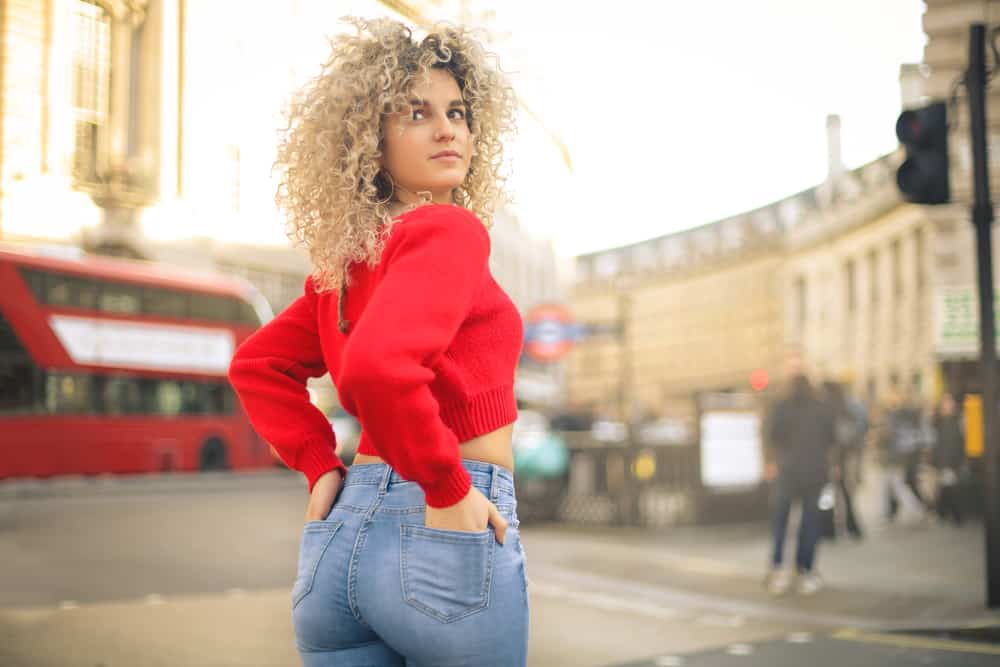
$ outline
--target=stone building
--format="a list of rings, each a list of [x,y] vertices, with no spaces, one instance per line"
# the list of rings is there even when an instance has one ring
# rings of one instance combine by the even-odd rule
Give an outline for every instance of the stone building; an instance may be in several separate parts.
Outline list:
[[[938,366],[931,324],[934,286],[943,280],[929,250],[938,237],[921,208],[900,202],[895,186],[895,172],[902,155],[889,154],[857,169],[847,171],[840,162],[839,119],[828,118],[829,174],[822,184],[760,208],[701,227],[579,257],[571,304],[581,321],[594,326],[624,323],[624,335],[594,335],[582,341],[569,360],[570,398],[610,416],[636,418],[690,416],[697,396],[707,393],[751,391],[751,378],[780,381],[784,360],[790,351],[803,355],[815,378],[845,379],[856,394],[878,401],[892,385],[911,390],[926,398],[934,392]]]

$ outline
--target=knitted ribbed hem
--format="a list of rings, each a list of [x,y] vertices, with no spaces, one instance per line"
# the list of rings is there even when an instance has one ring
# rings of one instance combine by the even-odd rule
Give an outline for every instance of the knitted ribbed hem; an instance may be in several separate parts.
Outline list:
[[[346,477],[347,469],[335,452],[334,448],[327,439],[313,438],[305,442],[297,460],[296,468],[305,475],[308,483],[308,491],[311,493],[318,478],[331,470],[340,470],[342,477]]]
[[[437,508],[448,507],[457,503],[467,495],[471,486],[471,478],[468,472],[459,462],[456,467],[446,476],[431,485],[422,485],[425,495],[426,504]]]
[[[517,417],[517,408],[513,385],[504,385],[478,394],[466,401],[451,403],[440,407],[441,420],[455,433],[460,443],[471,439],[496,430],[515,421]]]

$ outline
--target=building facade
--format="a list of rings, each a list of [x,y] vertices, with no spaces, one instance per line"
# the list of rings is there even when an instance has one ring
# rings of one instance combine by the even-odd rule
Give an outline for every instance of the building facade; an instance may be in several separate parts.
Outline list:
[[[826,182],[759,209],[690,230],[579,257],[577,278],[570,301],[581,321],[613,334],[587,336],[570,356],[568,384],[573,401],[615,418],[690,418],[702,393],[747,392],[780,382],[788,354],[802,355],[814,378],[846,381],[855,394],[877,402],[895,387],[923,401],[941,390],[941,329],[934,320],[941,292],[972,248],[960,249],[964,233],[953,223],[936,223],[924,208],[901,203],[895,187],[895,171],[903,156],[895,152],[854,170],[845,170],[839,161],[839,120],[831,116],[828,120],[830,167]]]

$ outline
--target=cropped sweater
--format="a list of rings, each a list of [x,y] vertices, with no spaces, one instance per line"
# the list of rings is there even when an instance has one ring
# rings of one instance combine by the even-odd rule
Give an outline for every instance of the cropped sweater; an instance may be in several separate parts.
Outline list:
[[[523,328],[517,309],[489,272],[490,237],[477,216],[456,205],[424,205],[403,214],[394,226],[374,269],[359,261],[348,267],[351,279],[341,315],[348,325],[344,334],[338,326],[338,292],[317,292],[310,277],[305,283],[305,294],[238,346],[228,375],[253,426],[288,466],[305,474],[310,492],[319,476],[333,469],[346,470],[335,452],[335,437],[328,419],[308,399],[306,380],[330,372],[343,408],[356,417],[362,429],[357,452],[381,457],[405,478],[422,486],[428,505],[445,508],[463,499],[470,487],[470,478],[461,463],[458,444],[514,422],[517,414],[513,388],[515,368],[522,348]]]

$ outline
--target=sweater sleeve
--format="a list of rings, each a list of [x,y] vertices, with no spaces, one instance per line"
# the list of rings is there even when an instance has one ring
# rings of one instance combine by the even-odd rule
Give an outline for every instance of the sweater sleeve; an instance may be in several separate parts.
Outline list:
[[[331,470],[338,469],[346,476],[346,468],[335,453],[335,438],[331,424],[319,409],[310,402],[306,386],[308,377],[319,377],[326,373],[315,317],[309,295],[298,299],[271,321],[255,332],[239,346],[230,365],[229,378],[254,428],[267,441],[290,468],[303,472],[307,479],[310,493],[318,477]]]
[[[457,437],[440,418],[440,406],[429,387],[435,376],[433,369],[451,343],[472,306],[488,271],[489,237],[483,224],[472,214],[458,207],[440,206],[394,227],[380,262],[384,272],[344,347],[338,390],[346,408],[357,415],[381,456],[406,479],[417,482],[423,488],[428,506],[447,507],[460,501],[469,491],[471,479],[461,463]]]

